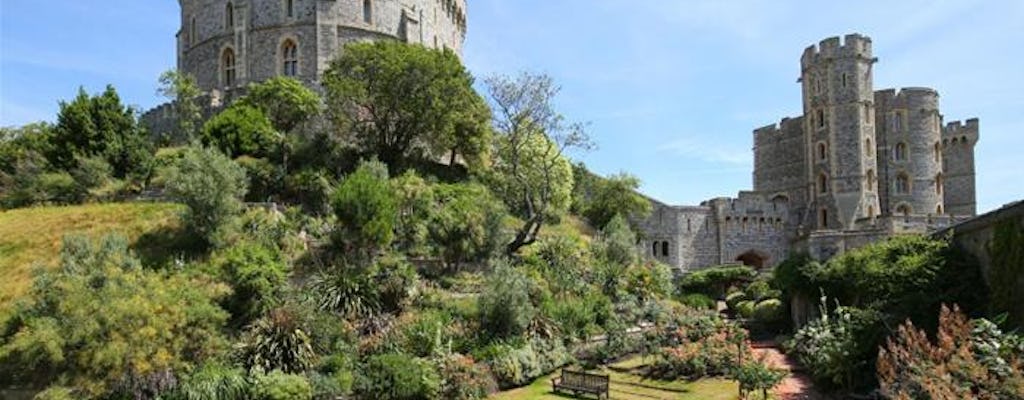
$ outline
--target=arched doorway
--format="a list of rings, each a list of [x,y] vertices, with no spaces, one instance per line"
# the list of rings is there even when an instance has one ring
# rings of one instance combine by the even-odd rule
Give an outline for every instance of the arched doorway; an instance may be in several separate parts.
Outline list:
[[[752,267],[759,270],[764,268],[767,264],[769,260],[769,256],[761,252],[754,250],[750,250],[737,257],[736,261],[741,263],[744,265]]]

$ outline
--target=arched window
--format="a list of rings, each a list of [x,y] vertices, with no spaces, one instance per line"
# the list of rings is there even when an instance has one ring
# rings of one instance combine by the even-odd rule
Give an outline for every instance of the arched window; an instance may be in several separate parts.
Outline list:
[[[234,7],[232,2],[228,2],[225,8],[225,29],[231,30],[235,26],[234,13]]]
[[[898,132],[902,131],[903,127],[903,118],[902,113],[898,112],[894,112],[892,116],[892,127],[894,132]]]
[[[875,210],[873,206],[868,206],[868,218],[872,219],[875,218]]]
[[[873,157],[874,155],[874,151],[873,142],[871,138],[870,137],[865,139],[865,154],[869,157]]]
[[[289,39],[283,43],[281,52],[282,56],[282,71],[283,75],[293,77],[298,76],[298,46],[293,40]]]
[[[893,156],[896,161],[905,161],[907,158],[907,145],[902,142],[896,144],[894,151]]]
[[[828,156],[828,151],[827,144],[823,142],[818,144],[818,150],[817,154],[818,158],[819,161],[823,161],[827,160]]]
[[[824,127],[825,125],[825,114],[823,109],[819,109],[817,112],[817,117],[818,127]]]
[[[286,16],[290,18],[294,17],[295,15],[294,0],[285,0],[285,8]]]
[[[943,177],[941,173],[940,173],[936,175],[935,182],[936,192],[939,196],[943,194],[943,187],[944,183],[943,181]]]
[[[936,142],[934,146],[934,161],[936,162],[940,162],[941,160],[941,144],[940,142]]]
[[[223,83],[225,87],[230,87],[235,84],[236,76],[236,67],[235,52],[230,48],[228,48],[223,51],[222,58],[222,69]]]
[[[867,190],[872,191],[876,190],[875,189],[876,181],[876,175],[874,170],[870,169],[867,173]]]
[[[824,194],[828,193],[828,179],[827,175],[823,174],[820,174],[818,180],[818,193],[820,194]]]
[[[190,45],[195,45],[197,41],[197,25],[195,16],[190,17],[189,33],[188,38]]]
[[[944,214],[944,210],[942,204],[938,204],[936,208],[936,215],[942,215]]]
[[[905,217],[909,216],[912,214],[912,210],[910,206],[905,204],[902,204],[897,207],[897,214],[901,215]]]
[[[819,210],[819,227],[822,228],[827,228],[829,224],[829,220],[828,211],[826,208],[823,208]]]
[[[897,176],[895,184],[895,192],[898,194],[906,194],[910,192],[910,179],[906,173],[902,173]]]
[[[662,256],[667,257],[669,256],[669,243],[667,242],[662,242],[661,246],[662,248]]]
[[[363,17],[364,23],[369,24],[373,24],[373,19],[372,0],[363,0]]]
[[[658,256],[659,244],[658,240],[652,243],[652,255],[656,257]]]

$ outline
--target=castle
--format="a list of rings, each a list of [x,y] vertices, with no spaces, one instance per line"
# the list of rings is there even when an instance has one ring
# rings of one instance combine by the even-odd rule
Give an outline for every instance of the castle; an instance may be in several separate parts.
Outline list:
[[[944,124],[937,91],[927,88],[873,90],[872,73],[878,58],[873,57],[871,38],[851,33],[843,38],[833,37],[806,48],[801,58],[802,115],[754,130],[754,159],[753,190],[741,192],[737,198],[716,198],[695,206],[671,206],[655,201],[651,216],[640,223],[645,237],[642,245],[645,252],[684,272],[714,265],[740,263],[760,268],[775,266],[793,252],[805,252],[820,260],[895,234],[930,232],[976,214],[974,151],[979,129],[978,119]]]

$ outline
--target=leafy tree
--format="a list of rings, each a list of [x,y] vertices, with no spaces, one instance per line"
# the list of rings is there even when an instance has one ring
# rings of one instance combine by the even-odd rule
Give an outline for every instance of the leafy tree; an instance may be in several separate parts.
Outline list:
[[[108,395],[126,388],[151,392],[164,386],[166,379],[186,371],[189,367],[225,349],[225,342],[219,333],[228,315],[214,303],[227,291],[226,287],[183,275],[153,272],[142,269],[138,260],[127,250],[127,243],[122,237],[108,236],[97,247],[84,237],[65,237],[59,270],[39,273],[27,298],[16,306],[0,323],[0,377],[0,381],[47,383],[60,382],[89,397]]]
[[[570,206],[573,175],[571,165],[562,154],[568,148],[590,148],[590,142],[583,129],[583,125],[566,123],[564,117],[555,111],[551,103],[558,90],[550,77],[543,75],[532,75],[524,73],[516,78],[497,76],[487,80],[493,107],[496,111],[497,148],[495,164],[489,179],[492,189],[523,222],[506,248],[507,254],[513,254],[521,248],[535,242],[541,227],[552,219],[566,212]]]
[[[157,92],[172,102],[178,125],[178,131],[173,133],[171,138],[173,143],[189,143],[196,137],[202,115],[199,99],[202,93],[198,87],[193,76],[177,70],[168,70],[159,77],[160,87]]]
[[[247,94],[238,100],[236,104],[247,105],[258,109],[268,117],[272,124],[273,128],[280,132],[291,133],[297,126],[315,116],[319,113],[322,104],[319,96],[296,79],[289,77],[279,76],[260,83],[251,83],[247,90]]]
[[[488,133],[487,116],[478,95],[472,88],[473,80],[455,53],[449,50],[439,51],[393,41],[379,41],[371,43],[355,43],[347,45],[341,56],[333,61],[323,78],[330,115],[337,125],[352,132],[355,142],[363,152],[374,155],[393,168],[418,159],[436,159],[450,151],[459,152],[466,159],[478,159]]]
[[[512,266],[502,263],[496,267],[493,273],[487,280],[486,289],[480,296],[478,300],[478,305],[482,330],[492,338],[509,338],[525,333],[536,312],[530,298],[532,283],[523,272]]]
[[[604,179],[598,179],[591,195],[582,207],[582,213],[593,226],[605,226],[617,215],[621,215],[633,220],[644,219],[651,211],[651,202],[637,192],[640,183],[639,179],[626,173],[620,173]]]
[[[397,219],[397,201],[388,180],[386,168],[381,165],[370,162],[362,164],[356,171],[345,178],[332,195],[332,205],[340,225],[339,230],[343,241],[351,242],[365,255],[371,255],[374,250],[384,248],[390,245],[394,238],[394,229]]]
[[[281,137],[274,129],[270,120],[260,109],[248,105],[236,103],[212,118],[204,124],[202,131],[202,138],[203,144],[215,147],[231,157],[246,155],[257,157],[266,157],[272,154],[278,149]]]
[[[108,86],[102,94],[90,97],[81,87],[77,97],[71,102],[61,102],[57,125],[54,127],[48,159],[54,167],[65,170],[69,170],[76,166],[76,157],[103,156],[113,168],[115,177],[124,178],[130,173],[148,174],[153,155],[153,151],[146,139],[144,130],[138,126],[134,109],[123,105],[119,96],[113,86]]]
[[[241,201],[247,190],[245,171],[233,161],[213,148],[192,148],[186,151],[175,167],[170,170],[167,179],[167,188],[170,194],[186,205],[188,209],[184,216],[185,226],[208,245],[217,245],[222,241],[230,222],[242,209]]]
[[[766,365],[763,360],[757,360],[739,366],[730,374],[733,379],[737,380],[740,384],[740,397],[746,400],[748,393],[759,390],[762,392],[762,400],[769,400],[768,391],[780,384],[787,375],[785,371],[772,368]]]
[[[453,184],[449,185],[438,185],[434,190],[434,196],[437,203],[428,228],[431,243],[438,247],[442,259],[450,269],[455,268],[462,262],[482,260],[495,253],[501,245],[499,241],[503,239],[501,233],[503,218],[506,214],[503,204],[492,196],[487,188],[477,184]]]
[[[14,174],[18,163],[26,159],[41,159],[40,156],[52,153],[51,144],[53,133],[53,126],[45,122],[40,122],[14,128],[0,127],[0,174]],[[44,169],[49,168],[48,162],[43,158],[44,163],[38,167]]]
[[[243,326],[266,313],[279,304],[282,293],[287,283],[287,267],[277,252],[258,244],[244,243],[231,248],[213,261],[233,289],[232,295],[225,299],[225,308],[231,313],[235,326]]]

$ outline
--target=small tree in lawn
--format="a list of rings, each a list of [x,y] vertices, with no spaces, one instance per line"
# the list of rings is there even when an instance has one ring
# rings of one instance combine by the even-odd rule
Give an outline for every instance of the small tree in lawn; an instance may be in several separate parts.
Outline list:
[[[565,150],[573,148],[587,149],[592,145],[581,124],[566,122],[564,117],[556,111],[551,103],[559,90],[549,76],[524,73],[514,78],[497,75],[487,80],[495,115],[495,125],[497,133],[495,166],[489,177],[492,189],[523,222],[506,248],[507,254],[513,254],[521,248],[535,242],[542,225],[567,212],[570,205],[573,177],[571,164],[564,156]]]
[[[192,75],[176,70],[168,70],[159,77],[160,87],[157,92],[171,101],[178,123],[177,132],[172,133],[172,141],[180,143],[187,143],[195,138],[202,115],[198,99],[202,93],[198,87]]]
[[[763,360],[757,360],[753,362],[749,362],[738,367],[732,373],[732,377],[738,381],[740,385],[739,393],[741,398],[746,399],[751,392],[761,390],[763,400],[768,400],[768,391],[777,386],[784,380],[787,374],[785,371],[772,368],[766,365]]]

